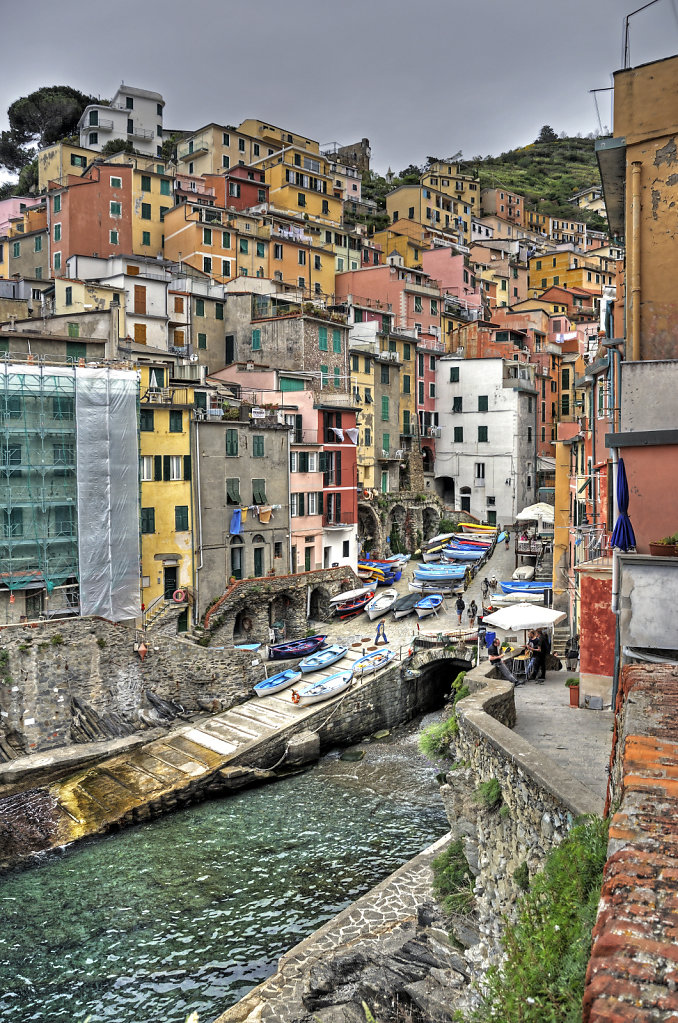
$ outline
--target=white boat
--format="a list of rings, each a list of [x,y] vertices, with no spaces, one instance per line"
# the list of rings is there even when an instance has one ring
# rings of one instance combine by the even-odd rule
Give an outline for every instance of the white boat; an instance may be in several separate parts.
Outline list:
[[[264,697],[282,690],[299,681],[302,677],[301,671],[295,669],[287,669],[265,679],[253,687],[255,692],[258,697]]]
[[[329,603],[334,606],[334,605],[346,603],[364,596],[365,592],[365,587],[360,587],[362,588],[342,592],[331,598],[330,599]]]
[[[399,598],[393,605],[393,612],[396,619],[404,617],[410,614],[414,611],[416,603],[421,599],[421,596],[415,593],[410,593]]]
[[[371,621],[391,610],[399,595],[397,590],[390,588],[377,593],[373,599],[366,604],[365,609]]]
[[[528,565],[522,565],[515,569],[511,577],[515,580],[530,580],[534,579],[535,570],[534,566]]]
[[[491,604],[494,606],[509,606],[521,602],[525,602],[537,605],[543,605],[543,591],[539,592],[527,592],[521,591],[520,594],[514,592],[505,594],[500,592],[491,594]]]
[[[440,560],[442,552],[442,546],[440,547],[436,547],[429,551],[424,551],[422,554],[422,560],[425,562],[436,562]]]
[[[354,669],[348,669],[337,672],[317,682],[305,686],[298,691],[292,689],[292,702],[300,706],[304,706],[330,698],[340,693],[348,687],[352,679]]]
[[[319,670],[330,666],[345,656],[347,652],[347,647],[336,644],[327,647],[306,658],[299,662],[298,668],[303,673]]]
[[[446,596],[451,596],[463,592],[464,589],[463,580],[446,585],[425,580],[411,579],[408,584],[409,592],[418,593],[422,595],[433,594],[440,594]]]
[[[440,593],[428,595],[424,597],[416,603],[415,608],[418,617],[421,618],[437,613],[443,602],[443,597]]]
[[[381,649],[365,655],[357,660],[353,666],[353,672],[355,677],[359,678],[378,670],[386,665],[396,655],[387,646]]]

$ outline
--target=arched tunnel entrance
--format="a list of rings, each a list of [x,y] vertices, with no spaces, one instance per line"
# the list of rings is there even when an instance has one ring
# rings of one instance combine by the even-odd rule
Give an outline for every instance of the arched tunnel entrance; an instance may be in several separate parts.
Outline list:
[[[416,670],[418,678],[417,683],[420,688],[418,703],[420,713],[428,713],[441,709],[449,699],[452,691],[452,684],[457,678],[460,672],[470,671],[474,665],[470,658],[472,648],[468,647],[468,656],[441,657],[435,660],[431,660]]]

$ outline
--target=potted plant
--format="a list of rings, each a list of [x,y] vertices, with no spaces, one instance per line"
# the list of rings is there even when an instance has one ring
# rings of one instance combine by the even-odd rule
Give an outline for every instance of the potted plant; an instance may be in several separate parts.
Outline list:
[[[659,540],[650,542],[649,545],[650,554],[654,556],[661,556],[665,557],[678,556],[678,532]]]
[[[570,707],[579,708],[580,686],[579,678],[571,677],[565,681],[565,686],[568,687],[570,696]]]

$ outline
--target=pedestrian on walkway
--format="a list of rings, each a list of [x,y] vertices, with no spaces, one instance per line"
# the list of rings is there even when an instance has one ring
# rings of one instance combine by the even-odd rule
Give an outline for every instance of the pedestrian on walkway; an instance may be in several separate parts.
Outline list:
[[[565,651],[566,664],[568,671],[576,671],[579,659],[579,635],[576,634],[568,638]]]
[[[478,610],[476,602],[472,599],[468,607],[468,611],[467,612],[469,620],[469,624],[472,629],[475,624],[476,619]]]
[[[523,682],[519,682],[505,664],[503,663],[501,651],[501,640],[496,636],[489,648],[489,659],[492,666],[498,669],[500,673],[506,680],[511,682],[516,686],[525,684]]]
[[[461,627],[462,621],[462,616],[466,606],[462,596],[460,594],[457,599],[455,607],[458,617],[458,623]]]
[[[505,537],[505,546],[506,550],[509,550],[510,542],[510,533],[507,529]]]
[[[547,658],[551,648],[547,631],[543,628],[538,630],[537,637],[539,644],[538,665],[539,673],[538,682],[545,681],[546,675],[546,668]]]

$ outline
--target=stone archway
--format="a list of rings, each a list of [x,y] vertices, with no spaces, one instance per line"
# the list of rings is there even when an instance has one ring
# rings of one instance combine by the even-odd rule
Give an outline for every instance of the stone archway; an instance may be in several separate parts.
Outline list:
[[[424,507],[422,515],[422,528],[424,540],[427,540],[438,533],[440,520],[440,515],[436,509],[428,507]]]
[[[293,622],[295,601],[299,597],[291,592],[284,591],[276,594],[269,604],[268,611],[269,625],[271,628],[276,627],[282,627],[285,631],[285,635],[289,634]]]
[[[445,476],[438,476],[435,480],[435,488],[437,494],[445,504],[454,507],[455,505],[456,483],[454,478]]]
[[[315,621],[326,621],[329,615],[330,609],[330,593],[325,587],[319,586],[311,591],[310,597],[309,618]]]
[[[380,554],[383,542],[381,526],[377,512],[371,505],[365,502],[358,502],[358,537],[363,553]]]
[[[235,615],[233,627],[233,638],[234,642],[246,642],[252,637],[255,620],[255,613],[250,607],[246,606],[239,611]]]

